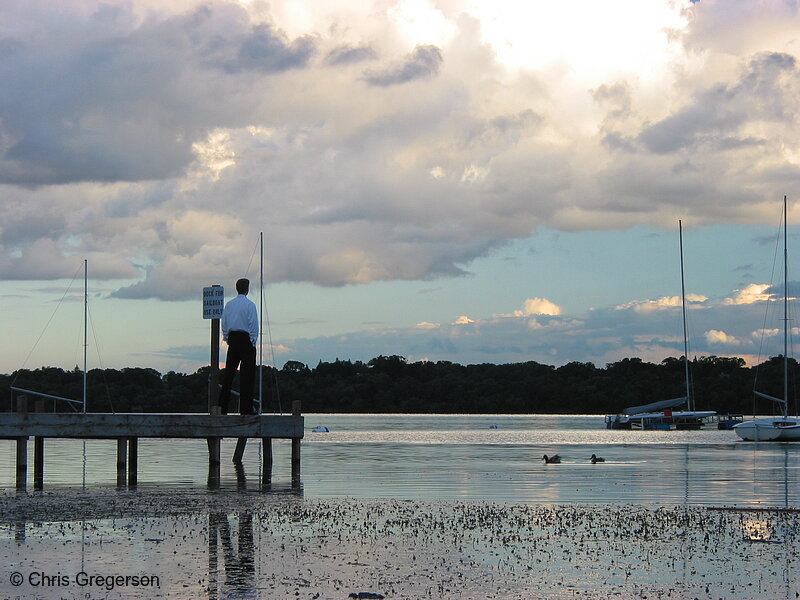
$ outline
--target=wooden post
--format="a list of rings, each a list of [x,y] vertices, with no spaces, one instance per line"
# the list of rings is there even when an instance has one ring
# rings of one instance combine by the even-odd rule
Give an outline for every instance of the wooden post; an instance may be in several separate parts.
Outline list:
[[[261,485],[263,489],[271,485],[273,461],[272,446],[272,438],[262,438],[262,451],[263,457]]]
[[[16,440],[17,445],[16,452],[16,457],[17,461],[16,468],[16,488],[21,490],[26,488],[27,484],[27,447],[28,437],[17,437]]]
[[[232,459],[234,463],[241,463],[246,446],[248,437],[238,437],[237,443],[234,454]]]
[[[125,485],[127,473],[127,464],[128,442],[126,438],[117,438],[117,486],[122,487]]]
[[[138,437],[130,437],[128,440],[128,486],[136,486],[138,479]]]
[[[16,437],[16,489],[26,489],[27,483],[27,466],[28,462],[27,455],[27,447],[28,437]],[[16,403],[16,412],[22,414],[26,414],[28,409],[28,395],[18,395]]]
[[[34,489],[43,489],[44,460],[44,438],[40,436],[34,436]],[[36,413],[44,413],[44,398],[40,397],[36,397],[34,407]]]
[[[43,489],[44,460],[44,438],[40,436],[34,436],[34,489]]]
[[[219,484],[220,478],[220,457],[221,437],[211,437],[207,439],[209,454],[209,468],[208,483],[210,487],[215,487]]]
[[[209,396],[208,400],[209,414],[215,414],[214,407],[218,405],[219,388],[219,357],[220,335],[220,318],[215,318],[211,320],[211,338],[210,361],[211,372],[210,381]],[[217,283],[211,287],[221,287]]]
[[[301,464],[300,447],[301,438],[292,438],[291,441],[292,445],[291,458],[292,487],[299,486],[300,480],[300,468]],[[292,401],[292,416],[300,416],[301,412],[301,401],[298,399]]]

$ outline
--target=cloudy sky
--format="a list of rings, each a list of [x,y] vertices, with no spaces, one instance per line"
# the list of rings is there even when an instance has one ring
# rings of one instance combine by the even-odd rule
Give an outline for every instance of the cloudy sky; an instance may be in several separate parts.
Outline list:
[[[800,204],[800,11],[795,1],[565,0],[558,2],[503,0],[144,0],[125,2],[90,0],[5,0],[0,7],[0,293],[5,321],[0,372],[49,365],[70,367],[82,361],[83,260],[89,263],[89,359],[92,366],[136,366],[191,372],[209,361],[209,322],[201,319],[201,287],[219,282],[230,293],[238,276],[260,277],[259,233],[264,235],[265,362],[367,359],[380,354],[459,362],[609,362],[632,356],[654,361],[682,354],[678,220],[683,222],[691,355],[738,355],[756,361],[781,324],[764,318],[781,291],[781,265],[775,262],[783,195],[789,195],[790,256],[797,245]]]

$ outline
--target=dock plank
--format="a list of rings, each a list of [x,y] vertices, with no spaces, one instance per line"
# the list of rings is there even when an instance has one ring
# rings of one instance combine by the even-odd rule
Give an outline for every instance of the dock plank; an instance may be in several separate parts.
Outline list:
[[[232,415],[133,413],[0,413],[0,438],[15,438],[27,436],[39,436],[49,438],[64,438],[107,439],[126,437],[159,438],[191,438],[224,437],[298,439],[304,436],[304,420],[303,416],[281,415]]]

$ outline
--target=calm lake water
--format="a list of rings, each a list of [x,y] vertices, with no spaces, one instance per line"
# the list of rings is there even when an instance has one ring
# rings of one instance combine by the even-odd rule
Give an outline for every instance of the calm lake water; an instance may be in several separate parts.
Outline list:
[[[188,440],[140,440],[138,487],[116,488],[116,443],[107,441],[46,440],[44,490],[15,491],[15,443],[0,442],[0,599],[58,600],[286,598],[341,599],[365,590],[393,599],[598,599],[796,599],[800,594],[800,444],[741,442],[733,431],[651,432],[605,430],[602,416],[360,415],[306,414],[300,486],[291,486],[289,441],[274,440],[273,485],[265,492],[259,487],[260,444],[250,441],[239,472],[230,461],[236,441],[224,442],[221,486],[209,489],[206,443]],[[560,454],[561,464],[543,464],[542,455]],[[590,464],[592,453],[605,458],[605,463]],[[329,433],[312,433],[316,426],[329,427]]]
[[[624,431],[604,429],[603,416],[523,415],[359,415],[311,414],[305,416],[306,434],[302,444],[301,493],[307,498],[384,498],[422,500],[453,499],[531,503],[594,503],[660,505],[771,506],[800,508],[800,444],[741,442],[733,431]],[[45,489],[116,485],[115,443],[106,441],[47,440],[45,454]],[[207,483],[207,449],[204,441],[178,440],[140,440],[139,488],[151,486],[202,487]],[[274,440],[273,490],[291,490],[289,441]],[[0,441],[0,486],[12,490],[15,480],[14,441]],[[247,488],[258,489],[261,445],[252,440],[243,460]],[[223,447],[222,489],[241,489],[243,481],[230,462],[235,441],[227,439]],[[544,454],[560,454],[563,463],[546,465],[541,459]],[[590,464],[592,453],[607,459],[604,464]],[[316,426],[328,426],[328,433],[313,433]]]

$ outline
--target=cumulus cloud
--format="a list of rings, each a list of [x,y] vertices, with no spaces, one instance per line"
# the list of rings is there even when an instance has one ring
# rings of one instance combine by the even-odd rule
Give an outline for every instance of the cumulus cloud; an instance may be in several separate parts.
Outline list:
[[[706,331],[704,335],[706,340],[710,344],[717,344],[738,345],[740,342],[735,337],[728,334],[726,332],[712,329],[713,330]]]
[[[770,300],[774,298],[773,294],[770,291],[771,286],[768,284],[750,284],[742,289],[734,291],[734,295],[728,298],[724,299],[724,303],[729,305],[744,304],[751,304]]]
[[[110,4],[96,0],[58,5],[42,0],[8,0],[0,43],[0,190],[6,202],[0,228],[0,278],[45,279],[63,277],[73,256],[91,256],[99,277],[127,279],[114,294],[123,298],[190,299],[203,284],[246,270],[259,232],[265,232],[267,279],[339,286],[385,280],[425,280],[466,275],[473,261],[544,226],[567,230],[623,228],[636,224],[671,226],[678,211],[698,226],[713,222],[755,222],[764,214],[764,198],[800,175],[800,122],[796,100],[800,87],[795,31],[800,27],[796,6],[762,6],[758,14],[714,0],[686,4],[666,1],[618,14],[612,4],[591,9],[609,25],[629,19],[606,62],[598,65],[596,49],[554,36],[537,48],[547,30],[577,11],[569,4],[507,2],[499,12],[489,2],[385,3],[371,11],[344,5],[242,3],[226,0]],[[626,38],[646,29],[656,42],[639,54],[640,38]],[[558,316],[553,304],[522,313]],[[536,23],[542,36],[535,39],[518,23]],[[651,310],[670,305],[654,300],[635,309]]]
[[[515,311],[515,316],[540,315],[550,315],[554,316],[562,314],[559,306],[549,300],[542,298],[535,297],[533,298],[529,298],[524,301],[522,310]]]
[[[438,73],[443,59],[440,49],[434,46],[428,45],[416,47],[402,62],[384,69],[370,71],[365,75],[365,79],[370,85],[379,86],[390,86],[407,83],[419,79],[428,79]]]
[[[411,360],[450,360],[463,363],[535,361],[556,366],[573,361],[585,361],[600,365],[635,356],[655,363],[669,357],[678,357],[684,354],[684,340],[674,313],[666,310],[621,311],[614,307],[591,310],[583,314],[531,315],[518,310],[516,314],[468,319],[479,326],[469,328],[469,335],[464,335],[464,327],[460,318],[449,324],[424,322],[405,327],[354,333],[343,336],[323,337],[285,342],[293,349],[295,359],[310,363],[343,355],[362,360],[387,352],[404,356]],[[735,304],[706,300],[707,306],[689,324],[689,356],[741,356],[751,364],[782,352],[782,328],[752,331],[752,323],[764,322],[763,303]],[[701,327],[696,333],[693,324]]]
[[[252,71],[264,76],[306,66],[315,48],[310,36],[291,40],[268,24],[252,23],[243,7],[224,2],[207,3],[176,14],[151,14],[147,19],[128,4],[110,6],[91,2],[51,12],[46,2],[19,2],[19,10],[5,13],[25,20],[28,31],[16,41],[17,47],[0,64],[0,74],[6,83],[0,93],[0,182],[25,185],[62,184],[78,181],[136,181],[181,176],[193,159],[192,144],[204,138],[210,126],[244,125],[255,118],[256,93],[267,91],[266,81],[253,78]]]
[[[326,60],[327,64],[336,66],[352,64],[370,60],[378,59],[377,53],[371,46],[348,46],[336,47],[327,53]]]
[[[557,366],[573,361],[590,362],[600,366],[626,358],[635,357],[654,362],[683,355],[684,349],[680,323],[674,311],[622,311],[610,307],[593,309],[579,314],[541,315],[501,315],[458,317],[449,322],[429,320],[390,326],[372,322],[370,329],[332,335],[302,338],[282,337],[273,338],[281,361],[297,360],[311,365],[344,357],[354,360],[368,360],[375,356],[397,354],[411,360],[453,361],[465,364],[491,362],[517,362],[534,361]],[[764,323],[765,303],[743,304],[725,304],[717,299],[689,319],[689,357],[711,356],[740,356],[752,365],[782,353],[783,338],[779,315],[768,321],[772,329],[753,331],[753,324]],[[199,345],[196,360],[198,367],[207,361],[207,352]],[[793,335],[800,335],[800,328],[793,328]]]
[[[692,145],[715,146],[722,150],[738,147],[759,146],[767,142],[751,134],[750,124],[754,121],[778,124],[793,118],[797,111],[784,100],[797,92],[800,80],[796,58],[786,53],[766,52],[755,55],[737,81],[731,84],[719,84],[699,91],[690,103],[664,119],[642,129],[639,138],[647,149],[658,154],[672,153]]]
[[[682,300],[680,296],[664,296],[659,298],[650,300],[635,300],[616,306],[616,310],[633,310],[639,312],[646,312],[670,309],[682,306]],[[687,293],[685,297],[686,298],[687,308],[698,308],[708,302],[709,298],[703,295],[694,293]]]

